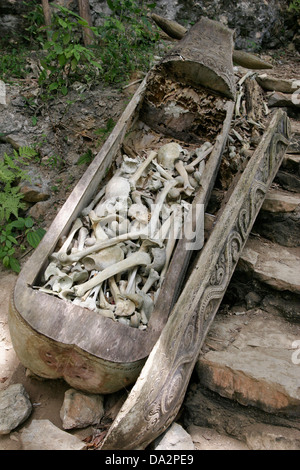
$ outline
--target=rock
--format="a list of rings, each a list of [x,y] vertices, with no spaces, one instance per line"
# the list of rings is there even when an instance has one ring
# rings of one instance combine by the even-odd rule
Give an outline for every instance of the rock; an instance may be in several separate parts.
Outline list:
[[[277,173],[276,177],[274,178],[274,182],[278,184],[283,188],[290,191],[300,192],[300,177],[296,175],[291,174],[291,173],[280,170]]]
[[[300,205],[300,194],[292,194],[281,190],[277,190],[271,189],[267,194],[262,206],[262,210],[270,212],[291,212],[297,209]]]
[[[258,239],[250,236],[240,256],[236,271],[247,274],[272,287],[278,290],[284,291],[285,290],[300,294],[300,272],[299,268],[300,258],[299,249],[292,247],[284,247],[270,242],[264,239]]]
[[[272,213],[268,211],[261,210],[258,215],[254,224],[253,231],[270,240],[280,245],[288,247],[300,247],[300,241],[299,235],[300,231],[300,208],[292,212]]]
[[[47,419],[43,419],[41,420],[33,420],[27,428],[24,428],[20,434],[20,438],[23,450],[82,450],[86,447],[85,443],[76,437],[58,428]]]
[[[271,107],[285,107],[300,108],[300,104],[299,104],[298,100],[294,99],[294,98],[293,94],[290,94],[278,92],[274,92],[269,95],[268,102],[268,106]]]
[[[21,424],[30,416],[32,409],[32,405],[30,401],[29,397],[23,385],[21,384],[12,384],[7,389],[0,391],[0,434],[8,434],[14,429]]]
[[[297,431],[296,436],[300,430],[300,425],[298,417],[290,418],[286,418],[281,415],[268,413],[254,407],[241,405],[237,402],[222,397],[218,394],[203,387],[198,383],[191,383],[187,393],[184,405],[184,425],[194,440],[193,430],[193,426],[198,427],[202,430],[209,428],[223,437],[230,436],[238,440],[241,446],[247,445],[247,439],[249,435],[253,434],[256,426],[262,426],[266,432],[268,427],[275,428],[284,435],[286,430],[288,436],[291,431]],[[256,439],[256,444],[263,446],[265,443],[258,444],[258,439]],[[198,448],[197,441],[195,440],[195,447]],[[280,439],[278,439],[278,447],[280,444]]]
[[[295,429],[290,429],[285,427],[262,424],[253,424],[245,429],[246,441],[249,448],[253,450],[300,450],[300,431]]]
[[[52,198],[45,201],[38,202],[36,203],[29,209],[28,214],[30,216],[37,220],[45,219],[48,213],[53,207],[54,202],[53,202]]]
[[[173,423],[162,435],[155,440],[154,447],[154,451],[163,450],[196,450],[192,440],[191,436],[183,429],[183,427],[176,423]]]
[[[23,200],[27,202],[38,202],[47,200],[50,196],[50,191],[48,186],[48,182],[43,179],[42,176],[30,170],[26,172],[30,179],[30,181],[22,181],[20,185],[20,191],[23,195]]]
[[[65,392],[65,395],[63,405],[60,412],[60,416],[62,420],[64,429],[83,428],[91,425],[98,424],[104,413],[103,400],[103,396],[99,395],[93,395],[81,392],[74,389],[70,389]]]
[[[187,428],[187,430],[191,437],[195,446],[195,450],[249,450],[248,446],[242,442],[238,440],[223,434],[218,433],[216,430],[210,428],[192,425]]]
[[[242,317],[223,316],[217,322],[218,328],[212,325],[210,334],[207,339],[210,350],[199,357],[196,368],[199,379],[202,385],[224,397],[228,398],[246,406],[250,405],[270,413],[281,413],[286,415],[299,416],[300,410],[299,366],[293,359],[293,345],[300,337],[300,326],[290,324],[281,318],[258,311]],[[217,337],[220,345],[218,350],[211,350],[211,337]],[[220,334],[220,324],[225,332],[224,339]]]
[[[268,312],[282,315],[286,319],[291,322],[296,322],[296,323],[300,322],[300,318],[299,297],[290,295],[282,297],[282,296],[275,293],[277,295],[266,295],[263,299],[262,303],[262,307]]]
[[[254,225],[253,231],[270,240],[283,246],[294,247],[300,246],[300,241],[299,237],[300,229],[300,195],[282,190],[276,190],[272,189],[267,194],[261,209],[258,215]]]
[[[291,94],[298,88],[295,85],[296,80],[292,79],[280,79],[275,77],[269,76],[266,74],[262,74],[257,76],[256,75],[256,80],[263,89],[270,91],[276,91],[289,94]]]

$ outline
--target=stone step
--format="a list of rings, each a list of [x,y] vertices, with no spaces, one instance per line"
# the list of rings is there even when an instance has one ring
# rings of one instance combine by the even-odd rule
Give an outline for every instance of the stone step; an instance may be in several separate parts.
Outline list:
[[[287,291],[300,294],[300,247],[285,247],[260,237],[250,236],[241,254],[236,270],[236,272],[245,274],[280,291]]]
[[[217,315],[208,334],[201,354],[197,362],[196,369],[201,385],[223,397],[230,399],[244,406],[251,406],[268,413],[272,413],[288,417],[300,417],[300,392],[299,383],[300,361],[300,324],[293,324],[278,316],[272,315],[260,309],[254,309],[250,311],[240,311],[239,314]]]
[[[266,196],[261,209],[268,212],[277,213],[289,213],[295,211],[300,205],[300,193],[293,193],[279,189],[271,188],[266,195]]]
[[[257,217],[252,231],[280,245],[290,247],[296,247],[300,246],[300,194],[271,188],[267,194],[261,209]]]
[[[282,165],[281,165],[280,169],[296,175],[296,176],[300,176],[300,154],[296,153],[294,154],[290,154],[286,153],[283,159]],[[299,140],[299,144],[300,146],[300,142]]]

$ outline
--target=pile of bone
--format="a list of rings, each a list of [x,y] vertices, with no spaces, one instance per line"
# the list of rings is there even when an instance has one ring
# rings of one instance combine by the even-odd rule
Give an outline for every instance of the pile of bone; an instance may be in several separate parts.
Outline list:
[[[122,164],[114,176],[83,211],[75,221],[71,230],[59,250],[51,255],[50,263],[43,274],[43,285],[40,290],[91,310],[114,320],[136,328],[145,329],[149,320],[166,273],[176,242],[180,236],[184,218],[190,207],[190,201],[198,188],[205,165],[205,159],[214,148],[207,142],[190,154],[177,143],[170,143],[161,147],[157,152],[151,151],[143,161],[138,157],[134,159],[124,154]]]

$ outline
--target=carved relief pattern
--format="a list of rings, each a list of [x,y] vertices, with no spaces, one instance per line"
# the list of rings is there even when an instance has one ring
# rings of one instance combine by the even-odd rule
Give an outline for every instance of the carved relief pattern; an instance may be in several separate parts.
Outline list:
[[[184,326],[182,321],[176,325],[176,331],[169,331],[165,345],[166,351],[170,351],[169,358],[172,362],[167,369],[168,373],[165,377],[166,370],[162,370],[159,376],[152,386],[144,405],[144,419],[146,423],[146,430],[144,434],[145,442],[147,438],[147,431],[158,436],[171,423],[179,410],[187,388],[192,370],[196,361],[207,330],[217,310],[228,285],[229,281],[251,229],[258,211],[271,182],[272,182],[284,153],[284,149],[288,144],[288,128],[287,119],[285,116],[283,130],[278,125],[278,132],[273,135],[270,145],[264,155],[250,189],[250,193],[245,198],[244,203],[237,215],[233,227],[224,244],[209,280],[198,303],[197,307]]]

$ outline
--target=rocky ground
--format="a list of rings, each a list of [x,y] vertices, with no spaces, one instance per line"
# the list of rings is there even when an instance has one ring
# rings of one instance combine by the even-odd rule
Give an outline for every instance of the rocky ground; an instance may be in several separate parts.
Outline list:
[[[291,116],[293,141],[259,215],[198,361],[182,409],[169,433],[168,441],[162,440],[153,444],[159,449],[240,450],[255,449],[300,450],[300,301],[300,272],[299,223],[300,191],[300,138],[299,113],[291,108],[286,108]],[[36,196],[28,204],[27,210],[47,229],[57,212],[88,165],[88,161],[82,165],[77,165],[78,157],[87,154],[87,158],[99,150],[109,131],[108,123],[115,122],[130,98],[133,88],[115,89],[100,87],[90,90],[77,87],[67,99],[73,104],[58,100],[38,111],[24,100],[24,95],[34,99],[36,92],[35,72],[27,80],[7,87],[7,103],[1,107],[0,126],[6,133],[0,145],[0,152],[8,152],[20,145],[37,145],[40,160],[32,163]],[[63,445],[70,449],[95,448],[103,430],[115,414],[124,397],[119,394],[87,404],[86,396],[69,392],[70,387],[62,381],[39,380],[28,373],[16,357],[11,341],[7,321],[8,303],[17,274],[0,270],[0,395],[16,384],[23,386],[12,390],[13,404],[18,403],[24,414],[19,423],[0,437],[0,450],[13,450],[37,448],[56,449]],[[274,63],[274,68],[267,73],[276,77],[300,79],[299,54],[285,51],[278,54],[265,54],[264,58]],[[46,441],[39,442],[40,426],[42,423]],[[30,256],[29,252],[22,255],[21,264]],[[92,410],[90,416],[82,415],[82,410]],[[37,122],[33,126],[32,116],[37,116]],[[75,441],[63,440],[74,436]],[[104,425],[99,427],[100,418]]]

